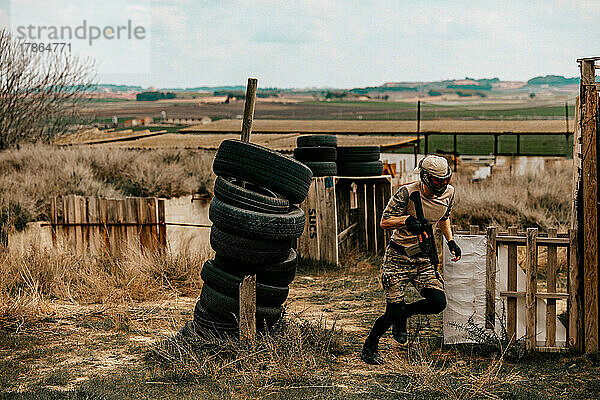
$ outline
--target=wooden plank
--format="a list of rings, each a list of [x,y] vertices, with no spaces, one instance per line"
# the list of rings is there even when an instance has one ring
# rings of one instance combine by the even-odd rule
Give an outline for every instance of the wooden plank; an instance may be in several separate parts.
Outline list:
[[[526,329],[526,347],[530,350],[534,350],[536,346],[536,318],[537,304],[536,300],[537,286],[537,240],[538,228],[528,228],[527,233],[526,273],[526,296],[525,301],[526,313],[525,317]]]
[[[517,245],[512,243],[508,245],[508,268],[507,291],[517,291]],[[516,328],[517,320],[517,299],[512,297],[507,299],[507,335],[509,340],[516,341],[517,337],[517,332]],[[517,227],[511,225],[508,229],[509,235],[517,235]]]
[[[368,253],[376,253],[375,222],[375,196],[374,183],[366,183],[365,186],[366,222],[367,248]]]
[[[558,247],[569,247],[569,237],[558,237],[554,238],[542,237],[538,237],[537,242],[539,246],[543,246],[554,245]],[[512,243],[520,245],[526,245],[526,236],[510,236],[512,235],[504,236],[500,235],[496,237],[498,243],[508,244]]]
[[[583,346],[583,342],[581,337],[583,332],[583,314],[581,308],[581,288],[578,251],[577,229],[569,229],[570,238],[569,257],[569,283],[568,290],[569,294],[568,307],[569,322],[568,327],[568,337],[569,345],[581,352],[584,350]]]
[[[150,239],[149,243],[151,251],[156,252],[159,247],[159,239],[157,221],[158,215],[157,202],[156,198],[152,197],[152,198],[147,199],[148,215],[148,223],[153,224],[148,226],[149,236],[150,234]]]
[[[338,248],[337,229],[335,188],[333,177],[319,177],[319,186],[320,204],[318,212],[319,217],[318,228],[320,238],[319,243],[319,248],[320,260],[335,265],[338,263]]]
[[[577,96],[575,103],[575,119],[574,124],[573,147],[573,160],[572,179],[571,202],[571,220],[570,227],[577,230],[577,222],[578,220],[577,215],[578,211],[576,206],[578,193],[580,188],[582,163],[580,155],[581,151],[581,119],[580,96]]]
[[[367,220],[366,205],[365,194],[366,190],[364,182],[357,182],[357,198],[358,216],[359,230],[358,234],[359,248],[366,249],[367,247],[366,238],[367,240]]]
[[[146,220],[146,206],[144,198],[136,198],[137,208],[137,220],[139,224],[138,227],[139,238],[140,248],[143,254],[147,247],[147,240],[148,242],[147,233],[144,224]]]
[[[119,240],[118,244],[119,248],[119,253],[126,252],[128,250],[127,241],[127,226],[124,224],[126,208],[125,199],[119,199],[117,202],[117,223],[122,225],[118,227],[118,232]]]
[[[57,212],[57,200],[56,196],[51,199],[50,210],[50,214],[51,234],[51,238],[53,247],[56,248],[57,244],[57,231],[56,233],[58,219]]]
[[[298,251],[301,257],[306,258],[317,259],[319,254],[318,218],[317,213],[318,196],[317,189],[317,183],[316,178],[313,178],[306,199],[301,205],[306,217],[306,221],[303,233],[298,242]]]
[[[479,233],[479,226],[477,225],[470,225],[469,227],[469,231],[470,235],[478,235]]]
[[[103,252],[110,252],[110,233],[107,225],[108,221],[108,200],[101,198],[98,201],[98,213],[100,221],[103,224],[101,228],[102,234],[102,246]]]
[[[496,313],[495,308],[495,298],[497,258],[497,243],[496,245],[497,228],[493,226],[488,228],[486,233],[487,239],[486,264],[486,329],[493,329],[495,325],[495,317]]]
[[[75,211],[76,208],[75,203],[75,195],[69,195],[66,202],[67,208],[68,223],[72,224],[76,224],[76,218]],[[73,225],[69,228],[68,233],[69,247],[72,251],[77,252],[77,227]]]
[[[549,299],[569,299],[569,293],[545,292],[538,292],[534,295],[538,298]],[[526,292],[514,291],[500,291],[500,296],[509,298],[526,298]]]
[[[239,332],[241,342],[253,343],[256,335],[256,275],[252,276],[245,276],[239,286]]]
[[[554,347],[556,344],[556,299],[548,298],[547,300],[546,313],[546,347]],[[556,292],[557,247],[553,245],[549,245],[548,247],[546,271],[547,287],[547,292],[552,293]],[[554,228],[548,228],[548,237],[557,237],[557,230]]]
[[[82,212],[81,205],[83,198],[80,196],[73,196],[73,203],[72,205],[73,209],[72,211],[74,219],[73,223],[75,224],[75,251],[80,252],[84,252],[85,246],[83,242],[84,228],[81,224],[84,222]]]
[[[120,235],[120,228],[116,225],[118,222],[118,200],[114,199],[107,199],[107,216],[109,243],[109,250],[111,254],[115,255],[120,254],[120,248],[119,244],[121,236]]]
[[[123,200],[123,220],[126,225],[125,228],[125,232],[124,243],[126,244],[127,248],[132,250],[139,248],[139,238],[137,230],[137,226],[133,225],[137,223],[136,212],[136,206],[137,206],[135,198],[130,198],[130,197]]]
[[[335,185],[336,195],[336,200],[338,232],[344,231],[350,224],[349,218],[350,206],[350,188],[348,184],[342,181],[337,180]]]
[[[166,225],[165,210],[165,199],[158,199],[158,218],[157,222],[159,223],[159,243],[161,252],[165,253],[167,249]]]
[[[387,203],[386,202],[384,187],[387,185],[382,183],[376,183],[375,186],[375,219],[374,223],[375,229],[375,238],[376,252],[381,253],[385,251],[386,245],[385,230],[381,229],[380,223],[383,211]]]
[[[88,226],[88,239],[90,252],[95,254],[99,252],[100,243],[99,239],[101,236],[101,227],[97,226]],[[100,222],[98,214],[98,203],[96,197],[86,197],[87,220],[88,224],[96,224]]]
[[[583,189],[583,240],[584,300],[585,314],[584,318],[585,326],[585,352],[590,353],[599,350],[598,323],[599,314],[598,307],[598,285],[599,281],[598,270],[598,221],[597,217],[598,209],[598,176],[597,153],[598,144],[597,135],[597,120],[596,115],[598,107],[598,94],[594,86],[586,86],[584,90],[582,121],[582,146],[583,158],[582,163]]]

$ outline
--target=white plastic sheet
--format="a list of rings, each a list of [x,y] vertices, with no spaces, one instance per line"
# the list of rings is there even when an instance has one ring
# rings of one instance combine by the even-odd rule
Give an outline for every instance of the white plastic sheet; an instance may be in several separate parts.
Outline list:
[[[448,305],[443,315],[444,343],[448,344],[465,343],[473,342],[464,330],[456,327],[466,324],[472,315],[474,323],[484,329],[485,324],[486,258],[487,241],[485,236],[479,235],[456,235],[454,239],[461,248],[462,252],[462,259],[458,262],[450,261],[453,257],[445,242],[443,249],[443,261],[445,288]],[[507,290],[508,251],[506,246],[499,245],[497,254],[496,289],[495,313],[501,316],[506,309],[505,300],[500,298],[500,291]],[[546,319],[546,302],[542,299],[537,299],[537,316],[536,337],[538,346],[543,346],[545,341]],[[525,334],[525,309],[524,298],[517,298],[517,338],[523,338]],[[566,328],[557,319],[556,340],[556,346],[565,346]],[[517,272],[517,291],[525,291],[525,274],[519,266]],[[496,319],[495,330],[499,333],[501,329],[500,321]]]

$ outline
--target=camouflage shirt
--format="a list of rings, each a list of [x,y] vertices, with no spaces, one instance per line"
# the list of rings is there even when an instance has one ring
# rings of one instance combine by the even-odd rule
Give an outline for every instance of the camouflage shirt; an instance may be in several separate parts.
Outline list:
[[[419,181],[401,186],[390,199],[382,215],[382,221],[391,217],[397,217],[409,215],[416,217],[416,214],[413,202],[408,200],[411,192],[420,191],[424,215],[433,226],[441,220],[445,220],[449,218],[454,202],[454,187],[449,185],[444,193],[440,196],[431,198],[424,195]],[[403,226],[394,230],[391,240],[400,245],[407,247],[418,245],[418,237],[408,232],[406,228]]]

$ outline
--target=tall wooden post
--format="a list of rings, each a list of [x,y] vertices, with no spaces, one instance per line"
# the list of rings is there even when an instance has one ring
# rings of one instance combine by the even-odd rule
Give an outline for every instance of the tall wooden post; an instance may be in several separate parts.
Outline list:
[[[508,272],[507,287],[508,291],[516,292],[517,290],[517,244],[512,244],[508,243]],[[516,326],[517,316],[517,297],[507,297],[507,334],[509,341],[516,341],[517,337],[517,330]],[[508,234],[511,236],[516,236],[518,232],[517,227],[513,226],[508,228]]]
[[[581,75],[580,98],[581,109],[582,165],[582,191],[583,207],[582,214],[583,227],[579,227],[580,240],[583,240],[583,249],[584,315],[585,347],[586,353],[598,351],[599,347],[599,311],[598,296],[599,292],[598,251],[599,230],[597,217],[598,211],[598,168],[597,164],[598,140],[597,134],[598,124],[598,93],[595,83],[595,59],[580,59]]]
[[[256,335],[256,275],[251,276],[245,276],[239,286],[239,330],[240,340],[253,343]],[[257,78],[248,78],[242,127],[241,134],[241,140],[249,143],[252,127],[257,90]]]
[[[487,228],[487,241],[486,264],[486,329],[493,329],[495,325],[495,314],[496,316],[495,305],[497,257],[497,228],[493,226]]]
[[[257,86],[258,78],[248,78],[247,88],[246,92],[245,103],[242,126],[241,135],[241,140],[245,142],[249,142],[252,127],[254,112],[257,90]]]

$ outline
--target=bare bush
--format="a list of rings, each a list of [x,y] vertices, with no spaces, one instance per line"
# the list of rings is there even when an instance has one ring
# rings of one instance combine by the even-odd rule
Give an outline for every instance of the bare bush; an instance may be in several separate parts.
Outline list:
[[[86,93],[92,84],[94,66],[91,60],[82,60],[71,53],[61,52],[36,52],[24,51],[21,41],[13,38],[8,30],[2,29],[0,33],[0,150],[25,142],[43,141],[48,142],[54,137],[68,131],[79,116],[81,103],[85,100]]]

